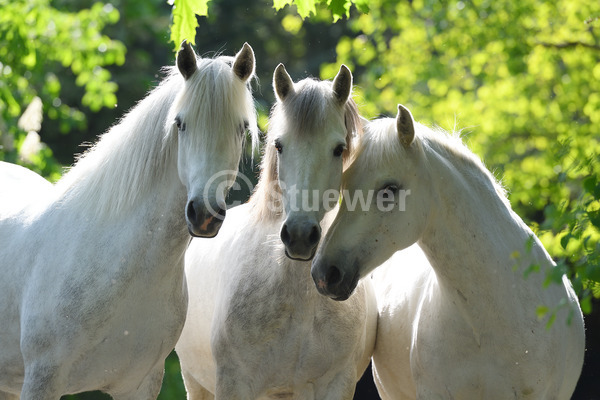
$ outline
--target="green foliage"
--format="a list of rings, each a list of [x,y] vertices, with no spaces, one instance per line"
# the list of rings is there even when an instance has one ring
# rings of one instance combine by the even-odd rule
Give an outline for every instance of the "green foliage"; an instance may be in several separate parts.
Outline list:
[[[170,39],[174,46],[174,51],[177,51],[181,42],[185,39],[195,44],[196,30],[198,23],[196,16],[208,17],[208,2],[211,0],[167,0],[172,7],[172,17],[171,34]],[[319,15],[319,10],[328,10],[329,19],[335,22],[344,17],[349,18],[352,4],[362,12],[369,12],[369,0],[273,0],[273,6],[275,10],[281,10],[287,6],[295,6],[298,13],[303,20],[312,16]]]
[[[441,2],[426,0],[405,1],[378,0],[370,2],[371,13],[360,15],[350,23],[355,33],[340,40],[337,46],[338,59],[336,63],[322,66],[322,74],[328,76],[341,63],[348,64],[358,77],[358,93],[363,113],[369,116],[394,112],[397,102],[409,106],[416,118],[432,124],[439,123],[451,130],[458,124],[468,125],[464,132],[471,149],[482,156],[488,166],[509,190],[512,206],[534,229],[550,252],[570,275],[579,294],[585,299],[600,279],[600,197],[599,135],[597,128],[600,116],[600,2],[547,2],[535,0],[514,1],[457,1]],[[549,281],[560,280],[560,274],[551,274]]]
[[[176,45],[176,50],[178,50],[180,43],[185,39],[189,41],[190,43],[195,44],[196,29],[198,25],[196,16],[208,16],[208,2],[211,0],[169,0],[168,2],[172,7],[172,23],[170,40]]]
[[[167,358],[165,362],[165,374],[163,380],[162,388],[158,398],[158,400],[186,399],[186,391],[182,380],[179,360],[174,350]]]
[[[111,74],[103,66],[123,63],[125,50],[122,43],[115,41],[100,33],[105,25],[116,23],[120,14],[109,4],[96,3],[91,8],[73,12],[62,11],[53,7],[48,0],[0,0],[0,77],[0,159],[22,163],[52,179],[58,178],[59,166],[53,161],[51,150],[40,144],[38,154],[24,157],[19,152],[28,132],[17,125],[17,120],[27,107],[36,97],[42,100],[42,116],[57,120],[67,126],[81,125],[86,122],[80,109],[64,104],[61,100],[61,83],[56,74],[58,68],[68,68],[75,77],[76,84],[84,88],[82,103],[94,111],[104,107],[113,107],[116,102],[115,92],[118,87],[110,80]]]
[[[299,16],[304,19],[317,14],[317,7],[329,10],[334,22],[344,17],[348,18],[350,15],[350,10],[352,5],[362,12],[369,12],[369,4],[368,0],[273,0],[273,5],[276,10],[282,9],[287,5],[295,5]]]

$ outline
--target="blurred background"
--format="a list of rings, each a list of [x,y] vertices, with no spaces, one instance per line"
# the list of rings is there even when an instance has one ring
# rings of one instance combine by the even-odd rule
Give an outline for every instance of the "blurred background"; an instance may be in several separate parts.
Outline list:
[[[369,0],[367,13],[352,7],[339,19],[332,5],[348,3],[317,1],[314,13],[303,19],[293,4],[276,11],[271,0],[213,0],[208,3],[208,17],[199,17],[194,46],[199,56],[234,55],[247,40],[256,53],[258,79],[252,85],[259,113],[261,130],[266,131],[268,112],[274,100],[271,83],[273,69],[282,61],[295,81],[309,76],[331,80],[344,62],[354,73],[354,96],[364,117],[394,115],[398,102],[408,106],[416,120],[450,130],[460,129],[465,140],[507,189],[513,208],[538,235],[558,264],[556,276],[547,276],[549,286],[564,272],[570,275],[586,315],[587,349],[584,369],[574,399],[600,399],[599,307],[600,285],[600,1],[485,0],[440,1],[426,0]],[[0,160],[19,163],[55,182],[80,153],[162,79],[161,67],[174,64],[176,44],[169,41],[172,6],[163,0],[116,0],[97,2],[86,0],[0,0]],[[168,358],[160,400],[186,398],[175,353]],[[355,399],[378,399],[368,370],[357,389]],[[252,156],[247,148],[242,173],[256,180],[260,152]],[[96,393],[64,397],[70,399],[100,399],[109,397]],[[540,310],[540,318],[551,319],[553,310]],[[249,193],[235,193],[242,200]]]

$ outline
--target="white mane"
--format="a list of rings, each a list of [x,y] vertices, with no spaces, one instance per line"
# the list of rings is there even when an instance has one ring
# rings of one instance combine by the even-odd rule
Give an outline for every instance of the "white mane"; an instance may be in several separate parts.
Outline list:
[[[230,132],[229,137],[235,138],[234,132],[239,132],[239,115],[246,117],[254,148],[258,142],[258,133],[252,97],[245,84],[235,77],[231,69],[232,57],[220,57],[215,59],[199,59],[197,72],[186,82],[174,67],[168,67],[166,78],[118,122],[106,132],[96,144],[80,157],[76,163],[56,185],[58,196],[62,202],[73,202],[91,213],[104,216],[121,212],[153,189],[153,183],[164,176],[170,166],[176,166],[175,158],[177,153],[177,131],[173,121],[178,113],[193,109],[190,113],[196,116],[187,122],[190,130],[197,126],[203,126],[202,139],[206,147],[215,135],[226,130]]]

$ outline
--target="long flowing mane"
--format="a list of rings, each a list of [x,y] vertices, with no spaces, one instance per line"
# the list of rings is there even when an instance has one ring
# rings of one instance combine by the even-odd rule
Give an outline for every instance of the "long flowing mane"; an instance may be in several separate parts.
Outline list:
[[[508,201],[505,190],[489,170],[485,166],[481,159],[468,148],[461,138],[460,131],[449,132],[439,128],[430,128],[422,124],[415,122],[415,138],[409,150],[405,148],[398,140],[394,118],[382,118],[369,123],[365,133],[358,143],[353,159],[357,158],[362,153],[367,153],[363,160],[368,160],[368,165],[362,167],[369,168],[378,168],[383,163],[391,162],[391,160],[404,157],[407,151],[418,151],[424,158],[427,164],[428,154],[436,153],[444,157],[455,167],[465,173],[480,176],[488,181],[503,202],[508,205]]]
[[[189,123],[204,127],[204,145],[210,145],[210,138],[226,127],[232,132],[239,132],[239,121],[235,117],[241,114],[248,116],[248,124],[254,147],[257,141],[256,114],[251,96],[244,83],[234,77],[231,69],[232,57],[218,57],[214,59],[198,59],[198,71],[186,82],[174,66],[165,68],[166,76],[162,82],[102,136],[98,142],[78,159],[76,163],[55,186],[59,201],[82,207],[88,212],[101,216],[116,214],[133,205],[155,187],[156,183],[165,177],[170,167],[176,165],[177,143],[177,131],[173,122],[177,112],[194,106],[196,120]]]
[[[279,101],[273,106],[269,120],[269,126],[264,145],[260,178],[255,191],[250,200],[255,216],[260,220],[264,218],[268,220],[279,217],[283,211],[280,195],[277,170],[277,153],[272,143],[278,132],[292,130],[294,135],[306,135],[308,140],[315,138],[322,129],[328,119],[337,118],[342,110],[346,132],[346,150],[342,153],[345,166],[353,151],[355,138],[362,134],[362,126],[356,103],[350,98],[341,110],[334,96],[331,82],[307,78],[295,84],[296,94],[283,102]]]

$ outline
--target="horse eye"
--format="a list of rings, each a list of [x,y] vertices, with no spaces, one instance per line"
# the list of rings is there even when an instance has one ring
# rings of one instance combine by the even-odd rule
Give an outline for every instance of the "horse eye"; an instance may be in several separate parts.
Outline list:
[[[340,157],[345,149],[345,145],[341,144],[334,149],[333,154],[336,157]]]
[[[388,199],[392,198],[398,193],[399,189],[398,185],[394,184],[386,184],[380,191],[380,195],[381,195],[383,199]]]
[[[178,115],[175,119],[175,123],[179,131],[184,132],[186,128],[186,124],[183,122],[182,122],[180,117]]]
[[[279,140],[275,140],[274,145],[278,153],[281,154],[283,149],[283,147]]]

